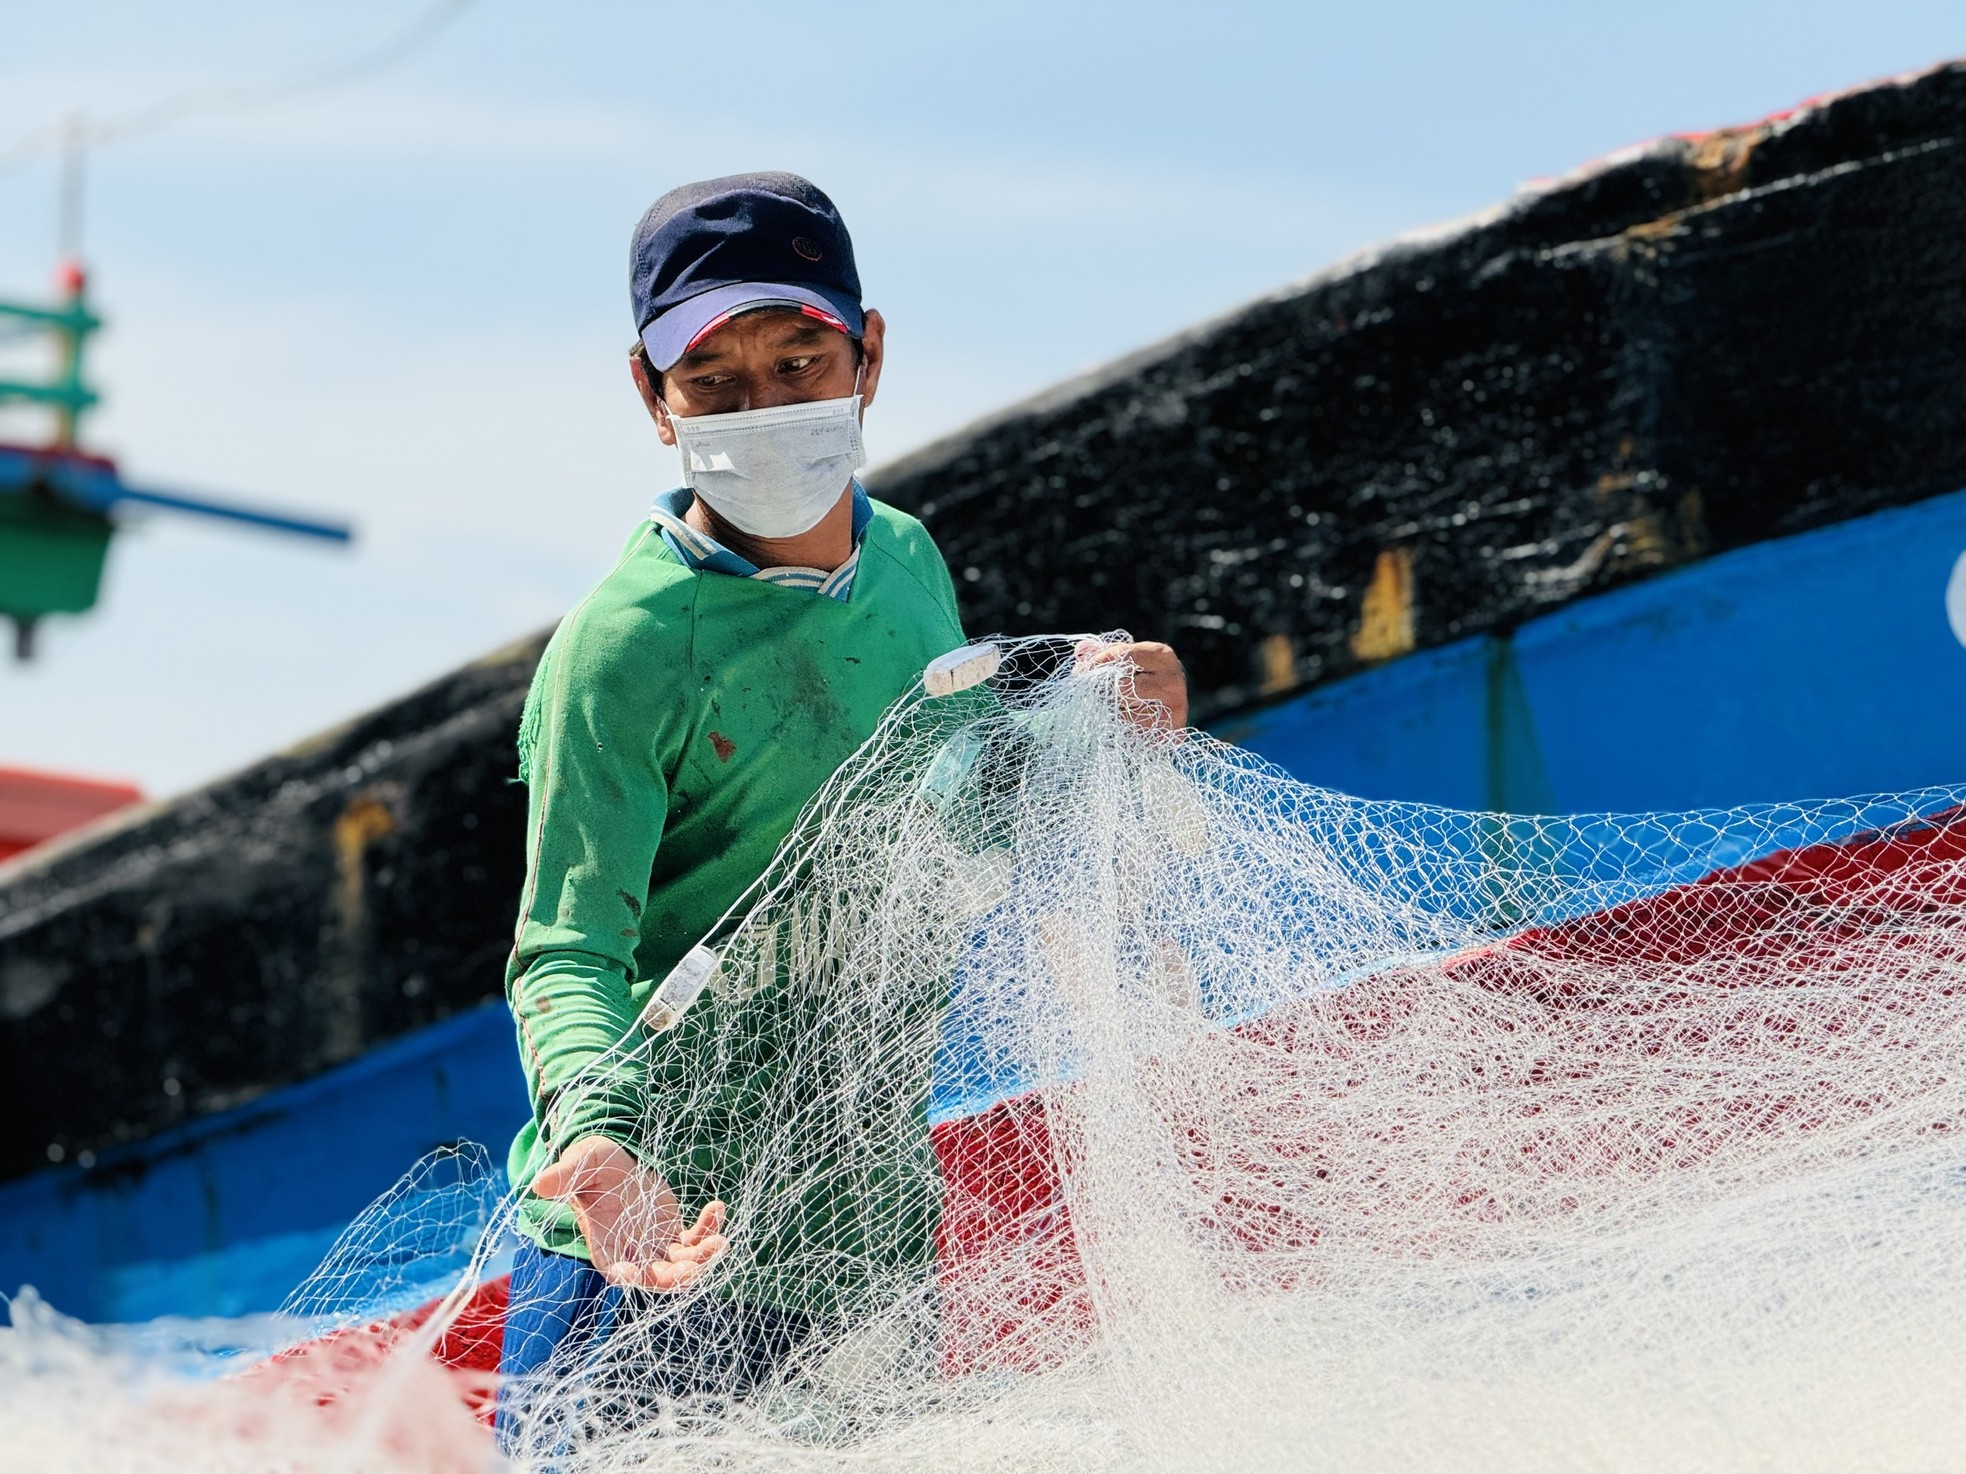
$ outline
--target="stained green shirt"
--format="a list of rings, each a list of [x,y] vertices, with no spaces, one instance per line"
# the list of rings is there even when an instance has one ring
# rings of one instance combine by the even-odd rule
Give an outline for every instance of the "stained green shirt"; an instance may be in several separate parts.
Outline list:
[[[713,1002],[707,995],[676,1030],[651,1050],[607,1056],[630,1034],[647,993],[763,871],[805,802],[872,731],[880,716],[933,658],[963,642],[948,570],[920,522],[876,501],[848,600],[683,565],[651,524],[637,532],[613,570],[559,626],[536,672],[520,727],[520,767],[529,790],[528,874],[506,981],[534,1115],[516,1137],[507,1163],[525,1233],[548,1250],[587,1257],[568,1208],[524,1191],[565,1145],[590,1134],[606,1135],[646,1155],[643,1120],[664,1092],[701,1104],[758,1083],[733,1079],[714,1046]],[[743,1166],[729,1143],[703,1139],[658,1162],[691,1212],[705,1195],[743,1198]],[[853,1251],[837,1204],[811,1202],[786,1241],[836,1253]],[[769,1048],[754,1067],[771,1068]]]

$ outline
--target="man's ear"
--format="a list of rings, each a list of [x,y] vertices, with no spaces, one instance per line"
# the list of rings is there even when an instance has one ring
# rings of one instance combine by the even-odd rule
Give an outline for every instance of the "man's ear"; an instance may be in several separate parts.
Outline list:
[[[629,354],[631,378],[644,405],[656,425],[659,436],[664,443],[672,446],[677,443],[675,433],[657,386],[651,382],[644,353],[638,349]]]
[[[884,360],[884,343],[885,325],[884,316],[876,309],[867,309],[864,314],[864,327],[861,341],[862,359],[860,390],[863,411],[874,402]]]

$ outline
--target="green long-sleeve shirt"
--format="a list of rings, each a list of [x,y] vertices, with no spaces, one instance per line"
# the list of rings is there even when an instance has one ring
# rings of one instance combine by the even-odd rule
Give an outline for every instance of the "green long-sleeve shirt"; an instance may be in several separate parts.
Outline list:
[[[609,1052],[630,1035],[647,986],[658,981],[763,871],[804,803],[867,736],[928,660],[962,642],[951,583],[942,558],[917,520],[874,502],[849,600],[683,565],[652,524],[637,532],[613,570],[561,624],[536,671],[520,730],[521,774],[529,786],[528,874],[506,983],[534,1114],[513,1143],[508,1164],[524,1231],[546,1249],[586,1257],[569,1210],[524,1191],[566,1144],[599,1133],[642,1151],[651,1097],[667,1090],[701,1098],[758,1082],[718,1081],[707,996],[678,1029],[660,1039],[650,1080],[650,1050]],[[743,1167],[723,1142],[673,1143],[661,1166],[692,1211],[696,1192],[728,1196]],[[786,1240],[823,1250],[851,1231],[834,1204],[811,1203]]]

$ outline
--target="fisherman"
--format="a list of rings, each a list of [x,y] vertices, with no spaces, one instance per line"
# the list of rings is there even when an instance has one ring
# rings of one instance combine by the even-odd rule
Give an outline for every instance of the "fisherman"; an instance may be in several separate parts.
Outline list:
[[[527,877],[506,982],[533,1111],[508,1157],[523,1238],[514,1263],[500,1374],[508,1379],[563,1365],[605,1334],[628,1297],[689,1286],[724,1247],[724,1203],[680,1203],[658,1168],[636,1157],[646,1062],[632,1047],[644,979],[660,980],[764,870],[804,804],[933,658],[963,644],[949,571],[922,524],[863,490],[861,416],[874,403],[884,367],[884,318],[863,306],[852,242],[831,199],[791,173],[752,173],[685,185],[656,200],[632,236],[630,290],[637,331],[629,372],[663,443],[681,448],[685,486],[660,495],[613,568],[560,625],[536,672],[520,725],[520,772],[529,789]],[[799,1313],[704,1296],[667,1321],[650,1361],[663,1392],[737,1396],[772,1372],[811,1330]],[[1082,659],[1130,665],[1128,714],[1143,725],[1185,725],[1186,679],[1165,644],[1103,645]],[[509,1441],[515,1408],[500,1403],[500,1435]]]

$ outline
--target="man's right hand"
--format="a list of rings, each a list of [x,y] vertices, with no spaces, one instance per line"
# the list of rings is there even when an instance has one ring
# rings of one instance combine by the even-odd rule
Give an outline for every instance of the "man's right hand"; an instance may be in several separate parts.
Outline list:
[[[609,1138],[591,1135],[572,1144],[534,1180],[531,1191],[538,1196],[569,1203],[596,1270],[614,1285],[662,1290],[678,1289],[693,1281],[727,1244],[721,1233],[727,1207],[716,1200],[705,1206],[693,1226],[684,1228],[675,1193],[658,1173],[642,1165],[630,1151]]]

